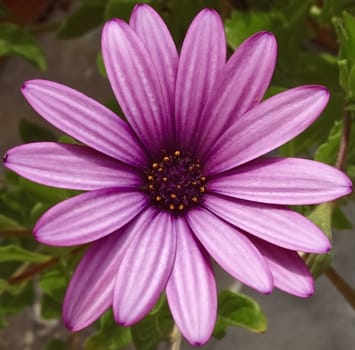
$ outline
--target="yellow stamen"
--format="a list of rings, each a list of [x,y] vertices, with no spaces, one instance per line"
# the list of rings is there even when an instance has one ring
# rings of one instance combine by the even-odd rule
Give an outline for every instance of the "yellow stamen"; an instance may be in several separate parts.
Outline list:
[[[155,178],[154,177],[153,175],[149,175],[148,178],[149,181],[151,181]]]
[[[201,193],[204,193],[206,189],[204,186],[201,186],[199,190],[200,190]]]
[[[180,211],[184,209],[184,205],[182,204],[181,203],[178,207],[178,208]]]
[[[172,193],[170,194],[170,198],[175,199],[177,197],[176,194]]]
[[[153,163],[152,166],[153,169],[157,169],[159,166],[159,164],[157,163]]]
[[[178,150],[174,152],[174,155],[177,157],[179,157],[181,154],[182,153]]]
[[[174,210],[175,208],[176,207],[172,204],[170,204],[169,207],[170,210]]]
[[[155,200],[158,202],[162,200],[162,197],[158,195],[158,196],[155,197]]]
[[[168,160],[169,162],[169,157],[167,156],[166,155],[163,159],[163,161],[167,162]]]
[[[191,198],[192,201],[196,203],[198,202],[198,198],[195,196]]]

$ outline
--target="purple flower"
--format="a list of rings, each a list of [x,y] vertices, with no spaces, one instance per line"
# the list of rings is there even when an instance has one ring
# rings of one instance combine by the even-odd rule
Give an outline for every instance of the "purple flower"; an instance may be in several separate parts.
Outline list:
[[[322,253],[331,249],[327,237],[310,221],[286,206],[320,203],[348,194],[351,190],[351,182],[344,174],[332,167],[314,161],[294,158],[259,158],[304,131],[321,113],[328,101],[328,91],[322,86],[303,86],[291,89],[262,102],[262,98],[270,82],[275,65],[277,48],[274,36],[266,32],[257,33],[244,42],[226,63],[225,33],[220,17],[212,10],[203,10],[194,19],[187,33],[179,56],[169,32],[159,15],[147,5],[137,5],[128,24],[115,18],[104,26],[102,37],[102,52],[110,84],[129,123],[124,122],[108,109],[85,95],[59,84],[43,80],[31,80],[23,85],[22,92],[34,109],[53,125],[88,146],[44,142],[24,145],[9,150],[4,159],[6,167],[29,179],[46,185],[87,191],[54,206],[41,217],[34,229],[35,236],[42,243],[59,246],[91,244],[74,274],[66,294],[63,311],[65,324],[74,331],[87,327],[112,305],[116,321],[125,327],[134,324],[148,313],[164,290],[174,319],[184,336],[193,344],[203,344],[209,339],[215,323],[217,298],[214,274],[211,265],[211,257],[227,272],[245,284],[263,293],[270,293],[274,287],[301,297],[307,297],[313,293],[313,279],[296,251]]]

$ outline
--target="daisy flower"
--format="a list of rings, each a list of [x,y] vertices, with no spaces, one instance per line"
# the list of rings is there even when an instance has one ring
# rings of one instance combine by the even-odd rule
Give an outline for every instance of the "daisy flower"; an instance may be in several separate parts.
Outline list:
[[[91,244],[73,275],[64,300],[63,312],[64,322],[69,329],[76,331],[88,326],[111,306],[118,325],[129,326],[141,320],[152,308],[164,289],[174,321],[191,344],[201,345],[210,338],[216,320],[217,300],[216,286],[211,258],[233,277],[262,293],[270,293],[274,287],[301,297],[307,297],[313,293],[313,279],[297,252],[325,253],[330,249],[329,239],[311,221],[286,206],[321,203],[346,195],[351,191],[351,182],[343,173],[332,167],[312,160],[263,156],[301,133],[321,114],[328,101],[328,91],[322,86],[300,86],[261,101],[273,74],[277,53],[276,40],[270,32],[260,32],[249,38],[226,61],[226,42],[222,20],[214,10],[202,10],[191,23],[179,54],[166,26],[158,14],[148,5],[136,5],[128,23],[116,18],[107,22],[102,32],[102,53],[110,84],[126,118],[126,123],[107,108],[81,93],[60,84],[44,80],[29,80],[22,86],[22,93],[35,111],[57,128],[78,140],[81,144],[68,144],[45,142],[22,145],[9,150],[4,157],[5,166],[23,177],[45,185],[85,191],[52,207],[39,220],[34,229],[36,239],[45,244],[57,246]]]

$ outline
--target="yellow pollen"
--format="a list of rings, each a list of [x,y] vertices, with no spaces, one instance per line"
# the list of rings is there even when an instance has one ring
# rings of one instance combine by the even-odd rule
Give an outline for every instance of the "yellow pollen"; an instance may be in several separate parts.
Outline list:
[[[170,204],[169,207],[170,210],[174,210],[175,208],[176,207],[172,204]]]
[[[178,207],[178,208],[180,211],[184,209],[184,205],[182,204],[181,203]]]
[[[200,190],[201,193],[204,193],[206,189],[204,186],[201,186],[199,190]]]
[[[154,189],[154,185],[153,184],[149,184],[148,187],[151,191],[152,190]]]
[[[162,200],[162,197],[158,195],[158,196],[155,197],[155,200],[158,202]]]
[[[164,177],[161,179],[165,182],[169,181],[168,180],[168,177]]]
[[[153,163],[152,166],[153,169],[157,169],[159,166],[159,164],[157,163]]]
[[[163,159],[163,161],[167,162],[168,160],[169,162],[169,157],[167,156],[166,155]]]
[[[188,168],[189,171],[192,171],[193,170],[193,166],[191,164]]]
[[[177,197],[176,194],[172,193],[170,194],[170,198],[175,199]]]
[[[177,150],[177,151],[174,152],[174,154],[177,158],[178,157],[181,155],[181,152]]]
[[[192,201],[196,203],[198,202],[198,198],[195,196],[191,198]]]
[[[193,184],[191,185],[195,185],[194,186],[198,183],[195,181],[190,182]]]
[[[179,184],[177,185],[176,186],[177,189],[181,189],[183,187]]]
[[[148,178],[149,181],[151,181],[155,178],[154,177],[153,175],[149,175]]]
[[[207,177],[204,176],[200,177],[200,180],[204,182],[205,180],[206,182],[206,178]]]

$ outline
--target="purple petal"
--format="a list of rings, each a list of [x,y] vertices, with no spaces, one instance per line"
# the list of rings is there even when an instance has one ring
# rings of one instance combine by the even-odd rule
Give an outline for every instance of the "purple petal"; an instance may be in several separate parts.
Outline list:
[[[213,271],[210,260],[204,249],[194,237],[189,227],[183,219],[177,217],[176,221],[177,246],[175,262],[166,290],[169,306],[175,321],[180,330],[186,339],[193,345],[202,345],[208,341],[213,331],[216,318],[217,308],[217,300],[216,285]]]
[[[287,208],[273,205],[269,205],[222,197],[211,195],[204,195],[204,205],[219,217],[247,232],[271,243],[288,249],[305,252],[323,253],[329,251],[330,247],[330,242],[323,232],[314,224],[303,216]]]
[[[153,154],[161,151],[161,146],[166,144],[171,138],[171,131],[169,128],[171,121],[168,114],[168,106],[165,98],[167,94],[163,95],[158,76],[155,65],[150,55],[145,48],[144,44],[140,39],[132,28],[126,23],[118,19],[114,19],[106,23],[103,30],[102,37],[102,52],[107,72],[112,88],[117,99],[130,124],[142,142]]]
[[[205,9],[198,14],[192,22],[186,35],[182,46],[179,63],[176,86],[176,103],[175,107],[176,123],[176,130],[178,143],[186,147],[193,141],[197,126],[209,95],[214,91],[214,86],[218,75],[225,64],[226,56],[226,43],[223,24],[218,14],[214,10]]]
[[[351,181],[345,174],[333,167],[319,162],[304,159],[290,158],[266,158],[255,160],[214,178],[209,181],[208,185],[208,189],[213,192],[237,198],[266,203],[296,205],[314,204],[333,200],[351,192]]]
[[[205,159],[209,159],[206,165],[208,175],[219,173],[235,167],[246,162],[256,158],[276,148],[299,134],[307,128],[320,114],[328,102],[329,94],[325,88],[318,86],[304,86],[291,89],[274,96],[258,105],[254,108],[245,114],[222,135],[212,147]]]
[[[159,212],[149,209],[150,216],[147,215],[145,222],[135,229],[135,236],[126,251],[119,268],[115,284],[114,291],[113,308],[116,322],[124,326],[128,326],[137,322],[145,316],[155,304],[165,287],[173,266],[176,250],[176,233],[172,224],[172,217],[167,212]]]
[[[173,115],[174,109],[176,75],[178,62],[178,53],[174,42],[167,27],[157,12],[151,7],[145,4],[137,4],[132,12],[129,24],[135,31],[144,44],[152,60],[157,71],[160,83],[163,88],[162,92],[169,108],[170,115]],[[170,119],[173,124],[173,118]]]
[[[275,67],[277,52],[277,44],[275,38],[271,33],[265,32],[260,32],[247,39],[235,52],[229,60],[222,71],[215,87],[214,92],[205,108],[204,113],[203,124],[200,129],[201,134],[200,145],[202,152],[208,150],[229,125],[237,121],[244,114],[256,105],[260,103],[269,84]]]
[[[107,187],[136,188],[141,184],[141,180],[137,173],[125,165],[116,160],[84,146],[67,144],[44,142],[21,145],[10,150],[6,154],[4,164],[7,168],[26,178],[36,182],[50,186],[79,190],[94,190]]]
[[[245,235],[245,234],[214,215],[210,212],[202,208],[198,208],[189,211],[187,215],[187,220],[192,230],[199,240],[209,253],[224,270],[245,284],[263,293],[271,293],[273,286],[272,276],[269,269],[260,253]]]
[[[127,191],[123,191],[116,188],[109,188],[81,194],[66,200],[49,209],[39,220],[33,230],[37,240],[48,245],[63,246],[68,246],[77,245],[94,241],[115,231],[122,227],[129,222],[143,210],[147,203],[146,197],[141,192]]]
[[[79,92],[63,85],[45,80],[32,80],[26,82],[22,88],[22,93],[33,108],[38,113],[50,123],[59,129],[83,143],[105,154],[128,164],[140,167],[146,165],[146,155],[138,143],[135,136],[132,132],[127,124],[111,111],[99,103]]]
[[[314,285],[312,276],[301,257],[297,253],[274,245],[254,237],[250,237],[251,240],[263,255],[272,273],[275,287],[276,287],[290,294],[302,297],[308,297],[312,295],[314,291]]]
[[[99,240],[92,243],[82,259],[72,277],[65,296],[63,308],[63,317],[66,327],[73,331],[78,331],[86,327],[95,321],[104,312],[112,305],[114,283],[120,262],[125,252],[131,237],[131,224],[122,229]]]

